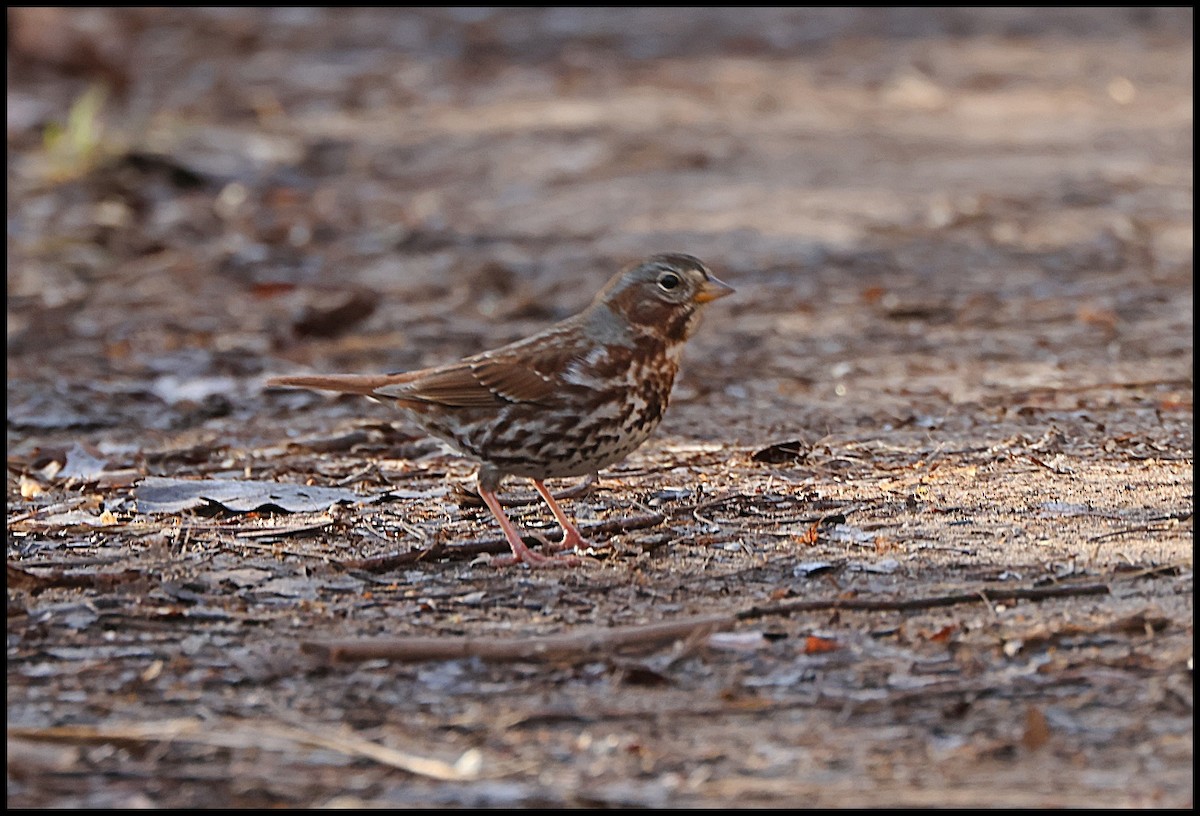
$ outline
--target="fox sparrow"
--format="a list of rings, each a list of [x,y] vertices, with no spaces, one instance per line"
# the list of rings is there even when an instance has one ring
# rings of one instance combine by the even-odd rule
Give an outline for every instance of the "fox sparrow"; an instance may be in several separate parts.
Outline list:
[[[682,254],[662,254],[625,268],[611,279],[584,311],[525,339],[444,366],[387,375],[288,376],[271,379],[267,385],[312,388],[392,400],[423,429],[479,462],[479,493],[502,528],[514,555],[495,561],[499,564],[522,562],[535,566],[576,562],[570,556],[548,556],[530,550],[504,512],[496,493],[504,476],[529,477],[565,532],[559,550],[588,545],[547,489],[544,479],[589,475],[624,458],[643,443],[663,418],[684,344],[699,324],[701,306],[735,291],[713,276],[697,258]]]

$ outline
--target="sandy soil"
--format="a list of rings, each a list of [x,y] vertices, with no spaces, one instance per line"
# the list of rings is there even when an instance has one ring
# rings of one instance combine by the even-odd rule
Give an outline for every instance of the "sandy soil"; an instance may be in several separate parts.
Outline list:
[[[1191,10],[547,10],[8,11],[8,806],[774,806],[1191,807],[1193,799],[1193,15]],[[380,404],[263,388],[271,373],[392,371],[444,362],[525,335],[580,308],[620,264],[661,250],[695,253],[739,291],[710,309],[658,434],[566,504],[599,546],[579,569],[495,569],[487,558],[506,549],[487,513],[469,494],[472,464],[447,454]],[[555,525],[526,484],[510,484],[513,517],[530,533],[553,538]]]

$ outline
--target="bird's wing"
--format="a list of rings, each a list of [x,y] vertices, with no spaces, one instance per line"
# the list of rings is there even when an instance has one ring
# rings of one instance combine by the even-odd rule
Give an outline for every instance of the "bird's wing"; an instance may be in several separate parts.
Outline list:
[[[373,390],[376,395],[395,398],[404,401],[417,401],[455,407],[486,407],[518,402],[542,402],[555,391],[553,380],[525,362],[481,358],[422,372],[405,382],[386,385]]]
[[[269,385],[305,387],[451,407],[495,407],[515,403],[550,403],[562,387],[561,376],[567,368],[588,346],[588,337],[576,329],[575,321],[568,321],[526,339],[443,366],[386,375],[337,375],[280,377],[268,381]]]

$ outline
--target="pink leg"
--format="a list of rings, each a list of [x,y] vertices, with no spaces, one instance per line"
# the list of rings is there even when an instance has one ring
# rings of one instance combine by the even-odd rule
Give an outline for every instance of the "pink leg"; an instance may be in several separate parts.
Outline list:
[[[563,549],[587,548],[591,546],[583,537],[578,529],[565,514],[543,482],[539,480],[533,480],[536,489],[546,502],[563,530],[564,534],[562,541],[556,547],[556,549]]]
[[[579,564],[579,559],[567,556],[545,556],[530,550],[506,515],[495,493],[480,486],[479,493],[499,523],[512,550],[513,555],[493,559],[492,563],[499,567],[519,563],[526,563],[532,567],[549,566],[571,566]]]

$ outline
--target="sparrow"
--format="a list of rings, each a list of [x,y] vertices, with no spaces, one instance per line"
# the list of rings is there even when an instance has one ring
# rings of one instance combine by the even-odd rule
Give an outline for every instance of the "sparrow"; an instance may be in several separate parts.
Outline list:
[[[504,477],[530,478],[564,532],[554,551],[577,550],[590,546],[547,489],[545,479],[584,476],[594,478],[599,470],[622,460],[646,441],[662,420],[679,367],[683,346],[697,329],[704,305],[735,292],[691,254],[658,254],[617,272],[584,310],[529,337],[446,365],[401,373],[282,376],[268,380],[267,386],[296,387],[362,395],[395,404],[410,420],[463,455],[478,462],[478,492],[507,537],[513,555],[491,560],[497,566],[521,563],[534,567],[577,564],[578,558],[531,551],[505,513],[496,494]]]

